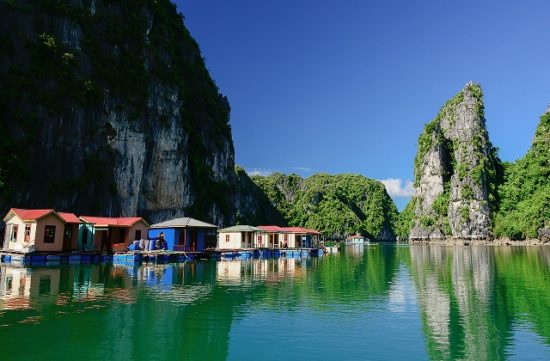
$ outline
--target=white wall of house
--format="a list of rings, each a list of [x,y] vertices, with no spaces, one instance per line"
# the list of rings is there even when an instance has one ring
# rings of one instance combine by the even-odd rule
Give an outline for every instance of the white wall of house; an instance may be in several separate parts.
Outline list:
[[[217,248],[222,249],[229,249],[242,248],[242,244],[241,233],[239,232],[231,233],[227,233],[223,232],[225,233],[219,233],[218,236],[218,241]]]
[[[15,250],[20,251],[23,249],[24,237],[25,228],[27,224],[22,221],[18,216],[14,215],[12,218],[6,221],[6,230],[4,244],[4,248],[10,250]],[[17,228],[17,233],[15,236],[14,232],[15,225]],[[31,234],[33,224],[29,223],[31,226]]]
[[[222,249],[233,249],[250,248],[257,247],[257,236],[256,232],[219,232],[218,237],[217,248]]]

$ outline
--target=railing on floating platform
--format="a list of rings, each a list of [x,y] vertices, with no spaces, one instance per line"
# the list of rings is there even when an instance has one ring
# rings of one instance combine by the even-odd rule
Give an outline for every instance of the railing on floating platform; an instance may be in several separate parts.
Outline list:
[[[183,245],[174,245],[174,251],[177,252],[196,252],[196,247],[187,246]]]

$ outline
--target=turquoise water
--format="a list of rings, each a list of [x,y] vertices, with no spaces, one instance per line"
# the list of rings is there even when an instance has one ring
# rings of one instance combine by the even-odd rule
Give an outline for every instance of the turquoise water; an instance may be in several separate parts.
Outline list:
[[[175,265],[144,265],[136,267],[109,265],[92,265],[22,268],[0,265],[0,353],[2,360],[383,360],[550,360],[550,248],[514,248],[414,246],[379,245],[375,246],[347,248],[344,252],[319,258],[197,262]]]

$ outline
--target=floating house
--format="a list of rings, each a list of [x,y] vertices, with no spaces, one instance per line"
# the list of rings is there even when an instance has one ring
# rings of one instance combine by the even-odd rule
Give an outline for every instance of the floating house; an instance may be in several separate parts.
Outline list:
[[[246,225],[238,225],[218,230],[218,238],[217,249],[238,249],[251,248],[255,247],[257,241],[256,237],[260,229],[252,226]]]
[[[356,235],[351,235],[346,238],[346,245],[362,245],[366,243],[368,243],[368,239],[363,236],[359,234],[354,234]]]
[[[255,246],[259,248],[281,248],[281,239],[288,233],[284,233],[281,227],[270,225],[272,226],[257,226],[261,230],[257,236],[257,241]]]
[[[158,239],[162,232],[164,235],[168,250],[184,252],[202,252],[205,248],[216,247],[216,234],[217,226],[189,217],[182,217],[151,225],[148,234],[150,240]]]
[[[130,243],[136,240],[147,239],[149,225],[142,217],[106,217],[80,216],[81,223],[79,227],[78,238],[78,249],[82,251],[105,251],[109,252],[118,251],[125,251]]]
[[[283,231],[289,235],[287,236],[283,235],[283,246],[287,244],[287,248],[308,248],[315,247],[319,245],[320,237],[321,233],[315,230],[299,227],[283,227]]]
[[[257,236],[257,242],[256,247],[277,248],[309,248],[319,246],[320,237],[321,233],[315,230],[299,227],[284,227],[274,226],[258,226],[260,232]]]
[[[58,213],[53,209],[22,209],[12,208],[3,219],[6,224],[6,229],[3,249],[6,250],[25,253],[36,251],[41,252],[58,252],[72,249],[74,240],[74,230],[78,227],[79,221],[77,217],[71,213]]]
[[[80,224],[80,220],[75,214],[71,213],[61,212],[57,212],[65,222],[63,237],[63,243],[62,250],[66,252],[71,251],[76,251],[78,248],[78,233]]]

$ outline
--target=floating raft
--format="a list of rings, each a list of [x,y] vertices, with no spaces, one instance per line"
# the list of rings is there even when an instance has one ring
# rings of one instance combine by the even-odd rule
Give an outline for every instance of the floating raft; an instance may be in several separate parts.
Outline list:
[[[5,252],[0,253],[0,262],[18,264],[28,266],[58,266],[62,264],[84,264],[104,262],[108,262],[109,260],[108,256],[97,253],[62,253],[48,254],[43,252],[39,253],[25,253],[25,254],[13,252]]]
[[[134,251],[112,254],[106,254],[89,252],[75,253],[57,253],[53,254],[41,253],[30,253],[24,254],[13,252],[0,252],[0,262],[5,263],[10,263],[28,266],[58,266],[62,264],[72,264],[109,263],[131,265],[139,264],[143,262],[152,263],[179,263],[201,259],[208,259],[219,260],[221,259],[230,260],[234,259],[243,260],[255,258],[263,258],[263,259],[284,257],[289,258],[296,258],[312,256],[321,256],[326,252],[320,248],[284,249],[278,249],[258,248],[256,249],[244,249],[210,250],[203,252],[184,252],[162,251]]]

